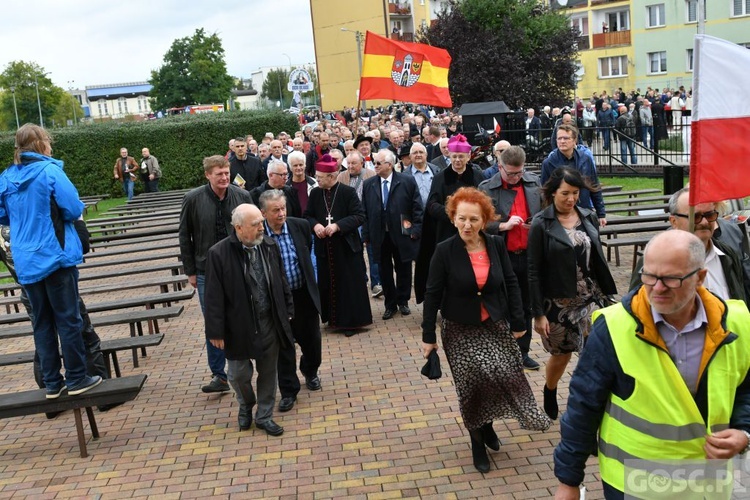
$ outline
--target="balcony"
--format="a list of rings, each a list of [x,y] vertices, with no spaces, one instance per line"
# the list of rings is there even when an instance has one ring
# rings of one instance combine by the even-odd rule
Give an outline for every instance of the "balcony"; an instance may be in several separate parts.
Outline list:
[[[409,42],[414,42],[414,33],[410,32],[405,32],[401,34],[397,33],[391,33],[390,38],[390,39],[398,41]]]
[[[631,45],[631,34],[630,30],[625,30],[623,31],[619,31],[593,34],[593,48],[597,48]]]
[[[408,3],[399,4],[401,3],[388,3],[389,10],[389,14],[391,18],[396,17],[406,17],[411,16],[411,5]]]
[[[579,51],[583,50],[587,50],[590,49],[590,43],[588,34],[577,38],[577,47]]]
[[[592,7],[600,5],[608,4],[613,3],[621,2],[624,0],[591,0],[590,2],[590,6]]]

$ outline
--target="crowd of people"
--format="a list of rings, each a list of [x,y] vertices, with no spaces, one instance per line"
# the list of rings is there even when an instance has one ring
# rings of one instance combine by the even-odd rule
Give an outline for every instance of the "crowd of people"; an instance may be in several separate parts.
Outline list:
[[[224,155],[209,156],[202,162],[207,183],[184,195],[178,240],[188,282],[197,289],[203,317],[210,379],[201,389],[207,394],[234,391],[238,405],[237,423],[242,432],[253,425],[275,437],[285,432],[273,413],[293,410],[301,386],[298,369],[308,391],[321,391],[322,326],[351,338],[373,324],[372,298],[384,300],[383,322],[412,314],[412,296],[422,307],[422,353],[426,358],[442,347],[451,368],[463,423],[469,435],[474,466],[483,473],[491,469],[487,451],[501,448],[492,422],[513,417],[524,429],[545,431],[559,416],[557,389],[573,353],[580,353],[554,459],[559,498],[577,498],[588,455],[598,453],[606,493],[622,493],[625,458],[671,458],[732,458],[750,446],[750,352],[746,345],[750,331],[750,263],[741,229],[720,219],[720,204],[695,206],[695,236],[688,233],[687,190],[675,194],[669,206],[672,229],[651,240],[633,276],[632,289],[618,303],[615,283],[602,250],[598,229],[608,223],[592,153],[581,140],[571,113],[550,128],[554,149],[542,163],[540,176],[526,169],[525,149],[502,140],[493,145],[494,164],[485,170],[472,162],[472,147],[460,130],[460,116],[398,107],[347,123],[351,115],[288,133],[235,137]],[[48,134],[26,125],[18,131],[16,164],[0,176],[0,224],[8,224],[13,234],[16,270],[34,313],[35,340],[48,397],[79,393],[100,382],[86,373],[75,267],[81,260],[81,242],[74,227],[82,208],[58,161],[51,158]],[[66,238],[43,268],[29,254],[28,210],[44,211],[52,227],[44,238]],[[529,354],[532,332],[538,333],[547,354],[541,409],[524,372],[541,368]],[[114,174],[128,177],[138,166],[122,149]],[[56,348],[56,334],[64,343],[66,378],[63,384]],[[64,287],[65,301],[49,304],[50,287]],[[21,203],[31,197],[58,200],[54,217],[48,203]],[[693,429],[686,437],[673,440],[669,427]],[[529,134],[537,134],[531,109],[527,121]],[[37,171],[57,181],[45,182]]]

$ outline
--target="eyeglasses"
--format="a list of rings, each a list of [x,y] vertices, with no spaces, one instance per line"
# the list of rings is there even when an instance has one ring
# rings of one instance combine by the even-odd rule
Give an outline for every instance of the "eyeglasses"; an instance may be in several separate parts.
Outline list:
[[[288,177],[288,172],[281,173],[273,172],[269,175],[276,175],[282,177]]]
[[[507,172],[509,171],[505,168],[506,167],[501,165],[502,169],[509,178],[520,177],[525,173],[525,169],[521,169],[520,171],[516,172]]]
[[[694,213],[694,223],[697,224],[701,222],[705,218],[707,222],[715,222],[718,218],[720,214],[716,211],[702,212],[704,213],[698,212]],[[672,213],[673,216],[684,218],[689,218],[689,214],[676,213]]]
[[[658,281],[661,280],[664,286],[671,289],[680,288],[684,280],[696,274],[696,273],[703,268],[700,267],[682,277],[668,276],[658,276],[641,271],[640,276],[641,281],[644,285],[651,286],[655,286]]]
[[[374,164],[378,166],[380,166],[386,164],[390,164],[390,162],[382,161],[375,161]]]
[[[495,151],[496,153],[500,154],[504,152],[505,151],[507,150],[505,149],[499,149]]]

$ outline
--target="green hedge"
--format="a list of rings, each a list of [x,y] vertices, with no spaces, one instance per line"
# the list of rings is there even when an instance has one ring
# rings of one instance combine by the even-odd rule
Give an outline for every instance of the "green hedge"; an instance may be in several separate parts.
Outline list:
[[[202,167],[203,158],[210,155],[227,153],[229,139],[250,134],[260,140],[266,132],[278,133],[283,130],[291,134],[300,128],[297,119],[294,115],[276,112],[250,111],[235,111],[197,115],[184,115],[142,122],[98,123],[52,130],[53,142],[53,156],[65,162],[65,171],[82,196],[108,193],[113,196],[122,196],[120,182],[113,179],[112,171],[121,147],[126,147],[130,155],[140,162],[142,147],[148,147],[153,155],[158,158],[163,174],[160,184],[160,190],[182,189],[199,186],[205,182]],[[5,133],[0,136],[0,168],[4,169],[13,162],[13,133]],[[139,180],[136,184],[136,193],[144,189]]]

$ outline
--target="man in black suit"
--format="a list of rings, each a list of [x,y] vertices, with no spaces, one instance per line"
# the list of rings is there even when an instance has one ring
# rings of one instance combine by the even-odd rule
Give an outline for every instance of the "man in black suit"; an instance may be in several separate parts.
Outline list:
[[[450,166],[450,153],[447,146],[449,139],[447,138],[441,138],[438,144],[440,152],[438,156],[434,157],[430,163],[434,164],[437,167],[438,171],[442,171]]]
[[[295,342],[299,345],[302,352],[299,367],[304,377],[307,388],[312,391],[321,390],[321,385],[318,372],[321,362],[320,299],[311,257],[312,232],[308,220],[291,217],[287,218],[287,199],[281,190],[267,190],[259,198],[260,207],[265,218],[265,231],[279,246],[284,269],[292,294],[295,312],[291,327]],[[301,387],[296,371],[296,351],[293,344],[280,348],[278,359],[278,380],[281,397],[279,411],[284,412],[292,410]]]
[[[250,191],[261,184],[267,177],[259,158],[248,154],[247,147],[247,143],[245,137],[239,137],[235,139],[234,150],[235,155],[230,161],[230,182],[235,185],[248,191]]]
[[[384,320],[392,319],[397,307],[403,316],[411,313],[408,303],[411,294],[412,274],[412,262],[416,259],[422,223],[423,209],[418,187],[414,177],[393,171],[396,158],[392,151],[386,149],[374,154],[376,175],[364,182],[362,201],[366,214],[366,218],[362,231],[362,237],[373,253],[373,260],[378,262],[385,299],[385,307]],[[396,283],[393,276],[394,268],[396,273]]]
[[[232,213],[233,233],[209,249],[206,261],[205,310],[206,335],[213,346],[224,351],[228,365],[228,380],[235,392],[239,406],[238,423],[241,431],[249,429],[252,424],[252,410],[257,402],[258,407],[255,415],[256,427],[273,436],[281,435],[284,429],[272,420],[276,392],[278,351],[293,342],[290,321],[295,316],[292,296],[284,274],[279,248],[271,238],[264,236],[263,216],[256,206],[242,203]],[[257,369],[257,397],[252,387],[253,358]]]

